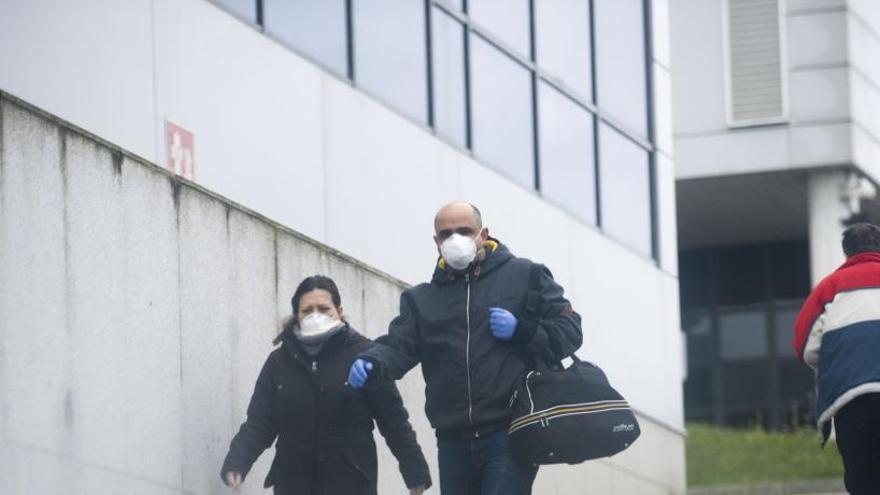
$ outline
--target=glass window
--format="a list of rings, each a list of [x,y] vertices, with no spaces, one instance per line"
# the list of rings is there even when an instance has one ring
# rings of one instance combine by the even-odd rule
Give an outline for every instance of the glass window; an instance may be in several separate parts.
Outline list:
[[[531,74],[523,67],[475,34],[471,39],[470,71],[471,75],[472,148],[476,156],[486,161],[488,165],[528,188],[534,188],[533,141],[531,87]]]
[[[645,52],[645,30],[643,16],[643,0],[596,0],[595,9],[597,97],[599,107],[631,129],[644,137],[647,133],[646,59]]]
[[[800,310],[800,306],[791,306],[778,308],[774,311],[774,326],[776,355],[782,358],[796,358],[794,351],[791,345],[794,333],[793,332],[795,321]]]
[[[695,311],[690,313],[686,313],[683,319],[682,324],[687,335],[687,361],[689,369],[704,366],[710,366],[715,360],[716,353],[714,341],[711,330],[711,315],[706,311]]]
[[[459,11],[459,12],[463,10],[463,0],[440,0],[440,2],[446,7],[452,10]]]
[[[354,43],[355,59],[354,80],[363,88],[398,109],[422,122],[427,121],[427,86],[425,2],[418,0],[372,0],[368,2],[353,2]]]
[[[761,309],[748,309],[722,313],[719,317],[719,323],[721,354],[721,358],[726,361],[757,358],[764,358],[767,354],[767,341],[766,312]]]
[[[540,187],[543,197],[562,206],[586,221],[595,224],[596,217],[594,147],[593,119],[592,115],[547,84],[542,82],[539,91],[539,124],[538,129],[540,137]]]
[[[807,241],[795,241],[775,244],[770,247],[772,278],[774,289],[773,297],[777,299],[802,299],[807,297],[811,288],[809,246]]]
[[[612,237],[648,256],[652,255],[651,197],[648,153],[643,149],[605,124],[600,124],[600,173],[601,223],[603,230]]]
[[[536,56],[537,64],[551,75],[560,79],[567,87],[571,89],[579,96],[592,101],[590,19],[589,2],[584,0],[539,0],[535,2]]]
[[[252,23],[257,23],[257,0],[213,0],[214,3],[219,5],[241,18]]]
[[[530,46],[530,23],[529,0],[469,0],[467,6],[469,16],[479,25],[484,28],[492,35],[496,37],[519,53],[523,57],[530,58],[531,53]]]
[[[764,245],[751,245],[718,249],[718,305],[740,305],[763,302],[767,297],[765,278],[765,250]]]
[[[435,8],[432,13],[432,60],[434,122],[437,133],[451,140],[462,147],[466,147],[466,124],[464,54],[464,37],[465,33],[463,25],[446,14],[441,9]]]
[[[286,43],[304,55],[313,59],[332,71],[343,77],[347,76],[347,56],[346,9],[344,0],[264,0],[264,27],[266,32]]]

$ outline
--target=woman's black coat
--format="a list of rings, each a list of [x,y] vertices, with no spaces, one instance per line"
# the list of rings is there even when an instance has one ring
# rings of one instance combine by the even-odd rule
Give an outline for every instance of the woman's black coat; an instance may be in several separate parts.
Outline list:
[[[270,354],[259,376],[248,408],[246,421],[232,441],[221,471],[221,477],[231,470],[246,475],[256,459],[277,437],[276,454],[264,486],[274,486],[276,495],[371,495],[376,493],[377,475],[376,449],[372,434],[374,418],[392,453],[398,459],[399,467],[407,487],[431,484],[428,468],[398,391],[392,381],[375,390],[357,390],[347,386],[346,379],[351,362],[371,345],[370,341],[347,326],[331,337],[315,358],[309,356],[289,330],[281,335],[282,344]]]

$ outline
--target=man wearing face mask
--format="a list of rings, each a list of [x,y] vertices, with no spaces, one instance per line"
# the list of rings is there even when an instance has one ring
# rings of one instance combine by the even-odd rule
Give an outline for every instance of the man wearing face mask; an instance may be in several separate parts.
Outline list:
[[[388,334],[377,339],[373,347],[359,355],[349,370],[349,384],[355,388],[375,386],[389,380],[396,380],[420,362],[426,385],[426,413],[437,434],[441,492],[448,495],[525,495],[530,493],[537,467],[519,465],[512,457],[508,443],[511,396],[518,379],[533,366],[532,359],[559,360],[579,349],[582,341],[581,322],[547,268],[537,265],[538,275],[533,287],[529,288],[534,262],[515,256],[483,227],[480,211],[470,203],[456,202],[445,206],[436,214],[434,240],[440,255],[431,281],[409,289],[401,295],[400,314],[391,322]],[[536,293],[538,297],[535,314],[526,314],[527,296],[534,298]]]

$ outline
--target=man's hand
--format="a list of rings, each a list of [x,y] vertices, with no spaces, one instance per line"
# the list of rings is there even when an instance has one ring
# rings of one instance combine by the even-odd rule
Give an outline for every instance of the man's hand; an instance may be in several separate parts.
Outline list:
[[[242,482],[242,477],[240,473],[233,471],[228,471],[225,475],[225,480],[227,485],[234,489],[238,489]]]
[[[516,317],[509,311],[503,308],[497,307],[491,307],[489,310],[489,322],[491,331],[494,337],[499,340],[506,341],[511,340],[516,329],[517,321]]]
[[[356,389],[362,388],[368,379],[369,373],[373,368],[373,364],[371,362],[358,358],[352,363],[348,377],[348,384]]]
[[[424,485],[418,485],[418,486],[410,488],[410,495],[422,495],[426,489]]]

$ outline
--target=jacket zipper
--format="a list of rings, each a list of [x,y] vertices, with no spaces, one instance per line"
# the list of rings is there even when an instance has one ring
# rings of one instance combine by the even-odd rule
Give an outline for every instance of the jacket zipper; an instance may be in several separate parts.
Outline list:
[[[469,273],[466,272],[465,279],[467,291],[466,302],[466,323],[467,327],[466,350],[466,367],[467,375],[468,397],[468,414],[470,425],[474,426],[472,412],[473,408],[472,399],[470,365],[469,355],[470,351],[470,340],[471,336],[470,319],[470,292]]]

